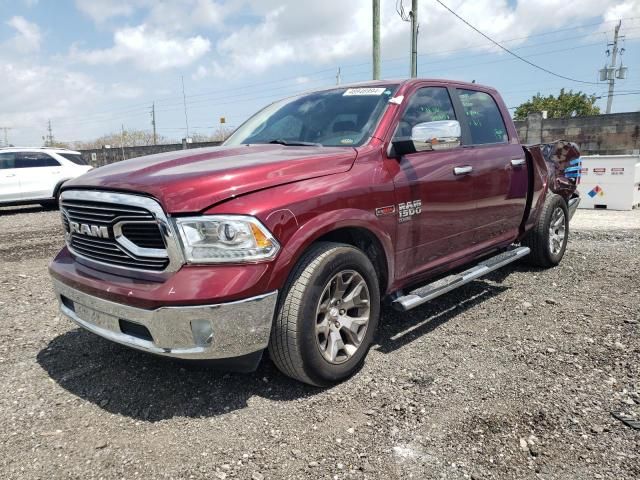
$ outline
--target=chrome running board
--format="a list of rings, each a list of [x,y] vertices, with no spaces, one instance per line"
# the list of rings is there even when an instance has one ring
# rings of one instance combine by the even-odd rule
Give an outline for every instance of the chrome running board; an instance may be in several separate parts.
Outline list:
[[[470,268],[460,273],[451,275],[419,288],[410,292],[406,295],[397,298],[391,303],[396,310],[403,311],[407,311],[425,303],[439,296],[449,292],[476,279],[515,261],[529,254],[531,250],[527,247],[514,247],[504,252],[485,260]]]

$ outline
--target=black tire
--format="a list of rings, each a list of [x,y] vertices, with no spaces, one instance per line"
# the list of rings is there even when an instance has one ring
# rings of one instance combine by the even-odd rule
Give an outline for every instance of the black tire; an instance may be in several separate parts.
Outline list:
[[[41,202],[40,203],[40,204],[43,208],[48,209],[54,210],[59,208],[59,199],[60,191],[59,187],[60,186],[56,187],[54,191],[54,195],[52,199]]]
[[[40,205],[45,209],[49,210],[53,210],[58,209],[58,202],[57,198],[53,200],[44,201],[40,202]]]
[[[275,318],[269,345],[270,357],[281,372],[302,382],[317,386],[325,386],[342,381],[358,370],[367,354],[372,342],[380,316],[380,293],[378,280],[374,266],[365,254],[357,248],[345,244],[324,242],[319,242],[311,247],[298,262],[282,292]],[[335,278],[344,273],[348,281],[350,272],[355,272],[345,287],[345,293],[349,291],[350,285],[355,277],[360,285],[363,279],[367,289],[369,319],[361,341],[350,357],[345,350],[343,363],[333,363],[324,357],[332,355],[328,352],[330,334],[326,338],[327,342],[323,353],[317,330],[320,302],[328,292],[331,299],[331,285],[335,285]],[[329,318],[329,313],[320,314],[324,319]],[[338,327],[342,328],[337,320]]]
[[[538,220],[533,228],[522,241],[522,246],[527,246],[531,249],[531,253],[526,257],[526,261],[531,265],[544,268],[549,268],[558,265],[562,259],[566,250],[569,233],[569,217],[567,205],[564,199],[560,196],[556,194],[549,194],[544,204],[542,211]],[[558,211],[561,211],[564,219],[564,228],[563,239],[555,244],[559,247],[555,252],[552,249],[550,240],[552,235],[550,230],[551,223]]]

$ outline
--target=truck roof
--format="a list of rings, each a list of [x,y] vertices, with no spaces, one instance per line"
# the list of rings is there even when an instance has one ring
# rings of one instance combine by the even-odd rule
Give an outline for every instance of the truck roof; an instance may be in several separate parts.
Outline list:
[[[31,152],[48,152],[59,153],[76,154],[80,154],[81,152],[65,148],[51,147],[28,147],[13,146],[9,147],[0,147],[0,151],[5,152],[19,151],[24,152],[24,151]]]
[[[372,80],[328,86],[326,87],[314,88],[285,97],[283,98],[288,98],[300,96],[307,94],[341,88],[356,88],[382,86],[395,85],[401,87],[409,87],[414,84],[427,82],[439,85],[449,85],[466,89],[482,90],[487,92],[496,93],[496,89],[490,86],[469,82],[439,78],[411,78],[409,79],[394,79]]]

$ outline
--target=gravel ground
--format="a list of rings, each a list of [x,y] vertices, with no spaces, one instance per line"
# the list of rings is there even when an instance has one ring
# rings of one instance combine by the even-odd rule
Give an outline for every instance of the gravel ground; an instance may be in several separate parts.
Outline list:
[[[0,383],[0,479],[102,478],[203,478],[278,479],[282,478],[477,479],[640,479],[640,434],[611,416],[611,410],[640,416],[640,212],[578,211],[567,254],[560,268],[539,270],[517,265],[454,292],[404,316],[385,309],[377,341],[361,371],[353,379],[327,390],[312,388],[284,378],[267,359],[254,374],[231,374],[167,361],[120,347],[80,330],[59,317],[45,267],[63,242],[58,213],[34,208],[0,209]]]

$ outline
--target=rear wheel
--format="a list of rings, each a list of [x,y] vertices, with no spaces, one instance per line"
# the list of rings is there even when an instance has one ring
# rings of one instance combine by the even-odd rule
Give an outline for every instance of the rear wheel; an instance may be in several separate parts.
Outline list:
[[[546,200],[539,218],[535,226],[522,241],[522,245],[530,247],[531,252],[527,259],[530,264],[545,268],[552,267],[558,265],[562,259],[566,250],[569,232],[569,218],[567,206],[565,200],[557,194],[550,194]]]
[[[361,365],[370,347],[377,327],[380,311],[380,298],[378,281],[374,267],[363,252],[349,245],[323,242],[313,246],[296,267],[284,291],[273,326],[269,347],[270,356],[278,368],[287,375],[303,382],[318,386],[322,386],[338,382],[352,375]]]

